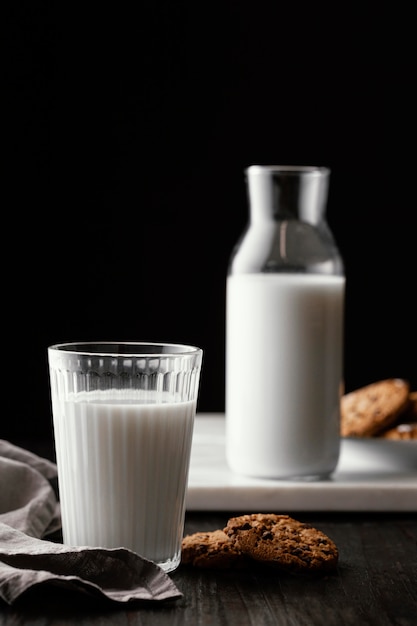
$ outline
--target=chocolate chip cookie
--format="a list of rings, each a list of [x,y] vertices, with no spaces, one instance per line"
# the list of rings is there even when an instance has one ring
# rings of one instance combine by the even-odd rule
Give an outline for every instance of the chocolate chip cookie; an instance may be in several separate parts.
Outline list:
[[[417,422],[406,422],[395,425],[394,427],[390,428],[379,435],[379,438],[385,439],[396,440],[414,441],[417,440]]]
[[[224,531],[231,541],[236,550],[242,552],[257,562],[293,573],[316,573],[327,572],[335,569],[338,561],[338,550],[334,542],[322,532],[305,523],[293,519],[287,515],[269,514],[260,514],[243,515],[229,519]]]
[[[195,566],[201,568],[215,568],[219,569],[238,568],[244,567],[248,561],[247,557],[240,551],[223,531],[219,529],[218,530],[203,532],[198,532],[184,537],[182,543],[182,553],[181,560],[182,564]]]
[[[393,425],[397,418],[408,406],[410,389],[408,381],[401,379],[386,379],[375,382],[346,394],[341,399],[341,436],[346,437],[369,437],[374,436]]]

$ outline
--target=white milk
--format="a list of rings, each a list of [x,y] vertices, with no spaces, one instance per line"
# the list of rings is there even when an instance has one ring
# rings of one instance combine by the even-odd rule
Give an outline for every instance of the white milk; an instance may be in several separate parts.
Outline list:
[[[343,380],[342,364],[344,291],[345,277],[307,274],[260,274],[230,275],[227,282],[226,401],[226,445],[227,459],[231,468],[238,473],[261,477],[288,478],[302,477],[313,478],[328,476],[337,466],[339,451],[339,406]]]
[[[126,547],[170,570],[179,562],[185,510],[184,505],[194,418],[196,406],[194,401],[174,403],[155,404],[149,403],[139,404],[127,396],[125,391],[110,391],[75,395],[54,412],[54,422],[64,542],[68,544],[107,547]]]

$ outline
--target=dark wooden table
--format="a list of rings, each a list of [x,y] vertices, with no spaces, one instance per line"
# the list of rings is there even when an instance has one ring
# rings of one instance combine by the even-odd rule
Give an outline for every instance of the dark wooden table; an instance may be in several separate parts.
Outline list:
[[[336,543],[340,552],[339,568],[335,574],[313,579],[283,575],[273,571],[203,571],[182,566],[171,575],[184,597],[179,600],[163,604],[111,609],[92,605],[60,590],[31,594],[12,607],[0,602],[0,625],[61,626],[69,625],[86,626],[148,625],[191,626],[260,626],[279,625],[292,626],[333,625],[417,626],[417,514],[296,514],[292,517],[309,522],[329,535]],[[186,521],[185,533],[222,528],[229,516],[237,512],[226,513],[188,513]]]

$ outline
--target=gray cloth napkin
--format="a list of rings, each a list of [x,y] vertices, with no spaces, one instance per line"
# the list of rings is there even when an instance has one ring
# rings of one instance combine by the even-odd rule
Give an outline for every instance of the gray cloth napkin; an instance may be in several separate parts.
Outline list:
[[[48,535],[60,529],[60,509],[53,485],[57,477],[55,464],[4,440],[0,440],[0,598],[11,605],[27,590],[33,587],[58,584],[78,593],[114,603],[126,603],[136,601],[150,601],[173,600],[183,596],[168,575],[154,563],[125,548],[109,549],[67,546],[47,539]]]

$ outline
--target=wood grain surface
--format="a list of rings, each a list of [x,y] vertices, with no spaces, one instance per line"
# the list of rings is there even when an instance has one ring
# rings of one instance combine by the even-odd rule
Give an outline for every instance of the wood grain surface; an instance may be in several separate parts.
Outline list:
[[[336,542],[340,553],[338,568],[336,574],[315,578],[290,576],[267,570],[229,571],[204,571],[182,566],[171,576],[183,594],[183,599],[162,605],[131,606],[125,609],[96,606],[57,588],[29,593],[19,604],[12,607],[0,602],[0,626],[70,626],[143,626],[265,626],[280,625],[287,626],[336,625],[415,626],[417,622],[417,516],[413,514],[297,514],[293,517],[310,523],[324,532]],[[185,534],[221,528],[233,513],[202,513],[188,514],[186,521]]]

